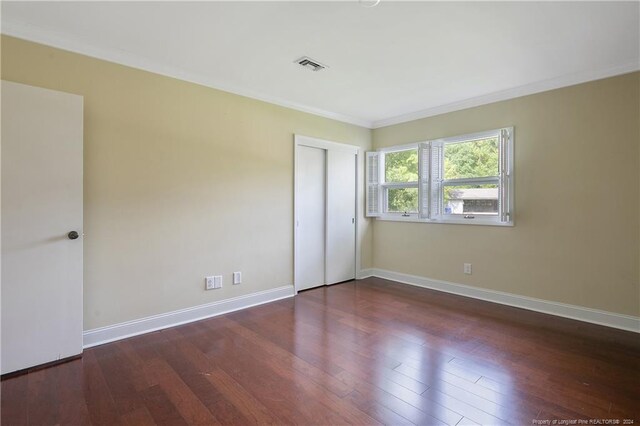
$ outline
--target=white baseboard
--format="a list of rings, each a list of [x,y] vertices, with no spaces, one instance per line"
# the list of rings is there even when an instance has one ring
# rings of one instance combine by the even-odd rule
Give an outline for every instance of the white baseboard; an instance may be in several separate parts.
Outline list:
[[[626,315],[528,297],[497,291],[478,288],[461,284],[427,278],[374,268],[360,270],[357,274],[357,280],[373,276],[415,286],[431,289],[529,310],[587,322],[624,330],[640,333],[640,317]],[[175,311],[90,330],[83,332],[83,347],[87,348],[122,339],[183,324],[294,296],[295,291],[293,286],[283,286],[277,288]]]
[[[356,279],[361,279],[368,278],[373,276],[374,269],[370,268],[368,269],[363,269],[357,272],[356,277]]]
[[[445,292],[515,307],[601,325],[624,330],[640,333],[640,317],[631,316],[573,305],[539,299],[503,292],[485,289],[444,281],[437,280],[385,270],[374,268],[366,271],[372,276],[416,286]]]
[[[294,286],[284,286],[272,289],[211,303],[165,313],[104,327],[83,331],[83,347],[87,348],[122,339],[191,322],[231,312],[294,296]]]

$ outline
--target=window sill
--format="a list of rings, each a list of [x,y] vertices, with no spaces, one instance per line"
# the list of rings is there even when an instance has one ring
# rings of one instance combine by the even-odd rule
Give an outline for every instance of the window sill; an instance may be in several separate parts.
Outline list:
[[[387,215],[374,218],[381,221],[400,222],[420,223],[441,224],[470,225],[490,226],[505,227],[513,227],[514,225],[513,221],[507,222],[499,222],[491,220],[473,219],[449,219],[443,220],[421,219],[415,216],[407,217],[392,216]]]

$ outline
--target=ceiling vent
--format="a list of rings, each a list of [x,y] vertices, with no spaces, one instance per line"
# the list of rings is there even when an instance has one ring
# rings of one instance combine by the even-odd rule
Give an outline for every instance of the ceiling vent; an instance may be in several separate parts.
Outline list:
[[[303,67],[304,67],[313,71],[319,71],[323,69],[327,68],[327,66],[322,64],[317,61],[305,56],[294,61],[296,63]]]

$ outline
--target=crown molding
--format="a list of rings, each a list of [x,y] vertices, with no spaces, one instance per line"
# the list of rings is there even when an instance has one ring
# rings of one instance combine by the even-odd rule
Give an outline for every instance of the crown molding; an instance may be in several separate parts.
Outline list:
[[[373,129],[389,126],[461,110],[497,102],[516,98],[552,90],[633,72],[640,70],[640,62],[631,63],[595,70],[591,70],[562,76],[488,94],[440,106],[430,108],[385,119],[374,121],[372,125]]]
[[[60,33],[15,21],[9,21],[5,18],[2,23],[1,33],[10,36],[103,60],[173,78],[197,84],[214,89],[261,101],[310,114],[371,129],[375,129],[497,102],[534,94],[633,72],[640,70],[640,61],[594,70],[579,72],[475,97],[444,105],[429,108],[418,111],[373,121],[324,110],[248,90],[221,82],[201,74],[191,72],[177,67],[167,66],[151,59],[116,48],[99,48],[82,41],[74,40]]]
[[[198,73],[194,73],[178,67],[164,65],[156,61],[117,48],[100,48],[78,40],[74,40],[60,33],[20,22],[10,21],[3,19],[0,32],[6,35],[49,46],[130,67],[177,79],[245,97],[330,119],[367,128],[372,128],[372,121],[324,110],[256,92],[220,82]]]

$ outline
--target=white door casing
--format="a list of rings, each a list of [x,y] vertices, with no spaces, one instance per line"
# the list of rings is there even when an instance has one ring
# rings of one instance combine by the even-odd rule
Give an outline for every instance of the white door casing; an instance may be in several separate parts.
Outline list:
[[[1,228],[2,250],[1,370],[3,374],[76,355],[82,353],[83,277],[83,97],[10,82],[2,81],[1,93],[2,105]],[[69,231],[76,231],[80,236],[76,239],[69,239]]]

